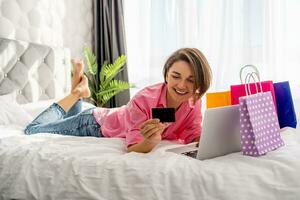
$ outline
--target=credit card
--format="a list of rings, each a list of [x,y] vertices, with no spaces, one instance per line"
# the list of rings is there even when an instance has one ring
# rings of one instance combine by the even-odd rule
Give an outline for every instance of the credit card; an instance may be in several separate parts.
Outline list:
[[[152,118],[156,118],[160,119],[160,122],[175,122],[175,108],[152,108]]]

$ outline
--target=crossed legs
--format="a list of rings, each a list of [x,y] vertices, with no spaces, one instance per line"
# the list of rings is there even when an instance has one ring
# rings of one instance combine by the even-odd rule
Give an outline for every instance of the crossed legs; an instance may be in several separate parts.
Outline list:
[[[73,69],[72,88],[71,93],[62,99],[58,102],[53,104],[44,111],[33,120],[24,130],[25,134],[29,134],[42,133],[46,132],[66,135],[83,136],[94,136],[99,137],[100,125],[97,123],[92,114],[93,109],[89,109],[81,112],[81,98],[86,98],[90,96],[90,91],[88,85],[88,81],[87,77],[83,75],[83,70],[84,66],[82,61],[78,61],[72,60]]]
[[[88,98],[90,95],[90,91],[88,85],[88,81],[87,77],[83,74],[84,67],[83,60],[73,59],[71,61],[73,69],[72,86],[71,93],[56,103],[63,108],[65,112],[68,112],[70,109],[79,99],[84,98]]]

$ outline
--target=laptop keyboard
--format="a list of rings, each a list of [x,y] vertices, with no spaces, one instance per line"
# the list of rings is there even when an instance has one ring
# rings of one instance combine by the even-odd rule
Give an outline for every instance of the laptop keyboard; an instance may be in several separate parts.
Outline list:
[[[197,156],[197,154],[198,150],[193,150],[195,151],[191,151],[182,153],[182,155],[184,155],[194,158],[198,157]]]

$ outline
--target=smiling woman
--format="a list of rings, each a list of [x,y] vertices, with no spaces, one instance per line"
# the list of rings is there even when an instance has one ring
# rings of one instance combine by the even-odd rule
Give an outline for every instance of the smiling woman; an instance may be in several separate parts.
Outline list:
[[[162,140],[178,140],[179,142],[188,143],[199,140],[201,132],[201,125],[202,119],[200,98],[207,90],[211,83],[211,72],[209,64],[203,54],[197,48],[184,48],[178,50],[171,55],[164,66],[164,74],[165,82],[149,86],[143,89],[135,95],[127,105],[117,108],[111,110],[98,107],[86,110],[82,110],[81,105],[81,97],[87,98],[90,94],[87,77],[83,74],[84,64],[79,61],[73,61],[74,76],[72,78],[72,89],[70,93],[58,102],[53,104],[44,111],[26,127],[25,134],[29,135],[39,133],[47,133],[76,136],[111,137],[125,138],[127,143],[128,151],[142,152],[145,153],[150,152]],[[167,108],[175,108],[175,122],[165,123],[156,118],[152,119],[152,108]]]
[[[201,132],[201,123],[202,119],[201,110],[201,103],[199,100],[208,89],[211,83],[212,76],[210,67],[205,57],[202,52],[195,48],[183,48],[174,52],[166,61],[163,71],[165,82],[164,84],[158,84],[145,88],[134,97],[136,104],[141,110],[145,110],[150,107],[167,107],[176,109],[176,122],[170,125],[161,124],[158,119],[152,119],[144,120],[140,128],[141,133],[145,139],[138,143],[129,146],[129,151],[148,152],[163,139],[167,139],[171,140],[176,139],[181,139],[186,143],[199,140]],[[140,98],[143,99],[148,96],[146,104],[149,105],[141,105]]]
[[[187,62],[183,61],[176,61],[172,66],[166,76],[166,81],[168,89],[167,92],[167,106],[170,107],[174,107],[176,110],[181,103],[181,102],[186,101],[193,95],[195,90],[194,87],[193,75],[192,74],[191,68]]]
[[[167,83],[167,106],[176,108],[183,102],[188,100],[192,97],[194,103],[208,90],[211,83],[211,71],[208,63],[205,57],[198,49],[194,48],[184,48],[176,51],[170,57],[165,64],[163,72],[165,80],[165,83]]]

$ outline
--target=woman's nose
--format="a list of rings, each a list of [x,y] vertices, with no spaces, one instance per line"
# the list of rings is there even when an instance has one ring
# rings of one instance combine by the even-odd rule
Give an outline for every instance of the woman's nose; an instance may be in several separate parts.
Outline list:
[[[178,88],[183,89],[185,88],[185,82],[186,81],[182,80],[178,83]]]

